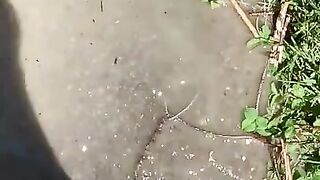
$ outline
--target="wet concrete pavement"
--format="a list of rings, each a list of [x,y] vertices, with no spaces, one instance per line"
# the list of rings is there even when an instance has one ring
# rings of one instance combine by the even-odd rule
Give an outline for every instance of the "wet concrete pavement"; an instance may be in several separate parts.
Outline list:
[[[20,30],[19,63],[23,72],[20,76],[25,79],[25,87],[39,130],[43,131],[42,136],[47,138],[46,146],[53,147],[47,154],[54,155],[67,175],[73,180],[108,180],[133,179],[137,163],[142,155],[146,157],[138,171],[138,179],[167,179],[171,180],[198,179],[263,179],[268,152],[262,143],[248,140],[218,137],[195,129],[177,121],[171,121],[165,124],[162,131],[150,145],[149,149],[145,152],[145,147],[156,127],[158,121],[166,116],[164,108],[166,102],[170,114],[174,115],[190,103],[195,94],[199,96],[189,110],[181,115],[182,119],[193,126],[221,134],[243,134],[239,128],[242,109],[247,105],[254,105],[258,81],[266,58],[263,53],[256,51],[249,53],[244,44],[251,36],[231,6],[211,10],[207,4],[192,0],[161,0],[120,1],[94,0],[11,0],[17,17]],[[16,130],[10,134],[20,134]]]

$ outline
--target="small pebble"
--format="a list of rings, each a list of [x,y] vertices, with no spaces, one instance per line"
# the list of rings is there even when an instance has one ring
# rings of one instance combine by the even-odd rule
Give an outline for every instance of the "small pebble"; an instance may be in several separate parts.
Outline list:
[[[246,139],[245,141],[248,146],[252,141],[252,139]]]
[[[177,155],[177,151],[176,153],[175,151],[171,154],[173,157]]]
[[[244,156],[241,157],[241,158],[243,162],[246,161],[246,157]]]
[[[87,146],[85,145],[82,146],[82,151],[85,152],[88,150]]]

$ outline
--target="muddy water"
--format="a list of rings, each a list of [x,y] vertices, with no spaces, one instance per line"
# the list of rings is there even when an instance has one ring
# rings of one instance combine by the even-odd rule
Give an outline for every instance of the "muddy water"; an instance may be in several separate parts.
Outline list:
[[[28,0],[11,0],[20,21],[21,36],[20,63],[24,72],[26,88],[33,108],[41,127],[61,165],[72,180],[86,180],[133,179],[136,163],[144,151],[145,145],[155,129],[158,120],[165,115],[164,106],[166,102],[170,114],[176,114],[191,101],[195,94],[199,95],[192,107],[180,117],[195,126],[218,133],[229,134],[241,134],[239,127],[241,111],[245,105],[253,105],[257,89],[257,84],[266,57],[261,53],[255,51],[251,53],[245,48],[245,42],[250,38],[250,34],[237,15],[230,6],[211,10],[206,4],[193,0],[178,0],[102,1],[102,7],[100,0]],[[169,122],[151,145],[147,154],[149,158],[143,162],[138,174],[140,179],[218,179],[263,179],[265,166],[267,156],[266,148],[259,142],[215,137],[198,131],[178,122]]]

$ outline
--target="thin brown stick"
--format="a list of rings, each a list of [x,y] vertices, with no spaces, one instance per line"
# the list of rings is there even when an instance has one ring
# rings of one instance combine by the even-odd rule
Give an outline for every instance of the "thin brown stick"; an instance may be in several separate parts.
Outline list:
[[[230,0],[230,1],[232,4],[234,8],[241,18],[246,25],[249,29],[255,38],[259,37],[259,36],[258,32],[249,19],[246,14],[242,9],[239,4],[236,0]]]
[[[249,15],[254,16],[270,16],[274,14],[274,12],[272,11],[268,12],[262,11],[264,12],[249,12]]]
[[[293,179],[292,176],[290,164],[290,161],[287,150],[287,144],[284,143],[283,139],[281,140],[282,150],[282,155],[284,159],[285,169],[285,180],[291,180]]]
[[[279,170],[278,164],[277,162],[279,155],[278,150],[279,152],[279,147],[274,147],[276,148],[269,148],[270,155],[271,159],[271,162],[275,172],[275,174],[278,180],[281,180],[281,176]]]
[[[216,137],[226,138],[235,139],[249,139],[256,140],[258,139],[252,136],[246,135],[227,135],[211,132],[213,131],[206,130],[193,125],[184,120],[180,118],[176,118],[175,120],[182,123],[183,124],[194,129],[195,130],[200,132],[204,134],[210,134]]]
[[[282,60],[282,55],[284,50],[283,43],[284,38],[286,34],[288,24],[289,24],[290,19],[291,18],[287,17],[287,11],[289,4],[289,2],[285,2],[281,5],[281,9],[276,21],[274,34],[273,36],[273,40],[277,42],[272,46],[271,51],[269,58],[269,62],[270,64],[274,64],[276,67]]]
[[[280,42],[278,48],[279,53],[278,58],[278,63],[281,63],[282,61],[284,51],[284,47],[283,42],[286,34],[287,28],[288,25],[290,21],[290,17],[288,16],[285,21],[285,22],[282,33],[281,34]]]
[[[282,149],[281,147],[281,152],[278,153],[281,153],[277,156],[276,163],[278,168],[278,172],[280,176],[280,179],[278,180],[284,180],[285,177],[283,176],[282,169],[282,164],[283,158],[282,153]],[[281,173],[280,171],[281,169]]]
[[[198,97],[198,92],[193,98],[188,105],[175,115],[174,116],[169,118],[169,120],[172,120],[177,118],[190,109],[190,108],[194,103]],[[168,109],[166,106],[166,111]]]
[[[199,96],[198,92],[193,98],[188,105],[175,115],[171,117],[169,114],[169,113],[166,101],[164,102],[165,104],[165,111],[167,115],[167,117],[169,121],[176,120],[182,123],[187,126],[192,128],[205,134],[212,134],[213,136],[225,138],[236,139],[258,139],[252,136],[244,135],[226,135],[215,133],[211,131],[206,130],[195,126],[180,118],[181,115],[190,109],[190,108],[194,103],[198,97]]]
[[[269,61],[268,58],[265,62],[265,63],[262,75],[261,75],[258,89],[257,94],[255,108],[259,113],[260,101],[261,97],[263,88],[265,81],[265,79],[267,74],[268,64],[269,66]]]

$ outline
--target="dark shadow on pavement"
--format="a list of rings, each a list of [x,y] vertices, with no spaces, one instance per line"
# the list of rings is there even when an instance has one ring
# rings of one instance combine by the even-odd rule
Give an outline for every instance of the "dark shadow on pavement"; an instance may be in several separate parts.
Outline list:
[[[25,89],[24,76],[19,66],[19,35],[20,35],[18,23],[12,6],[5,0],[0,0],[0,180],[67,180],[69,179],[59,164],[50,148],[34,114]]]

